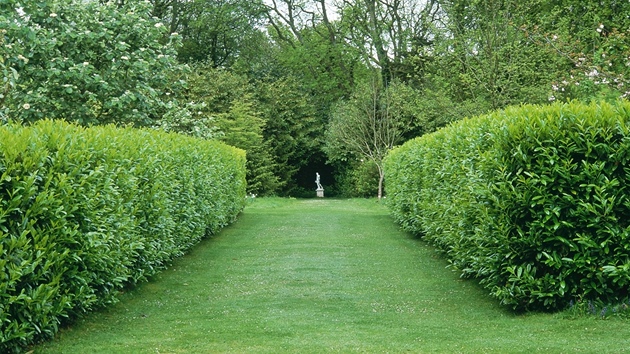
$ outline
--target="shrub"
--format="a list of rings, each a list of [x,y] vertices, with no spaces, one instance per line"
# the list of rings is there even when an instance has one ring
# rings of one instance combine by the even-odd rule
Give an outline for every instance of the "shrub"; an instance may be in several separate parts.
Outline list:
[[[630,120],[630,103],[624,102],[586,105],[575,103],[518,107],[459,122],[437,132],[411,141],[391,153],[386,162],[388,201],[394,216],[407,230],[420,234],[443,250],[453,265],[464,276],[477,278],[503,303],[519,310],[553,310],[565,308],[573,301],[593,300],[615,303],[627,298],[630,281],[630,202],[629,198],[630,174],[627,167],[630,156],[630,136],[627,124]]]
[[[61,122],[41,121],[30,127],[12,125],[0,127],[0,317],[0,352],[18,352],[26,345],[53,336],[60,323],[94,308],[114,302],[120,289],[154,274],[174,257],[178,256],[205,236],[215,232],[232,221],[244,206],[245,196],[244,152],[220,143],[150,130],[121,129],[111,126],[83,128]]]

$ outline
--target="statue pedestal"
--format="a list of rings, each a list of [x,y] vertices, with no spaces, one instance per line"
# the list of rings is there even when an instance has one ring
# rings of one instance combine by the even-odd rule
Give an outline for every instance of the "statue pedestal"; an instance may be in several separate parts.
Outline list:
[[[320,188],[318,188],[317,190],[316,188],[317,197],[319,197],[323,198],[324,196],[324,189]]]

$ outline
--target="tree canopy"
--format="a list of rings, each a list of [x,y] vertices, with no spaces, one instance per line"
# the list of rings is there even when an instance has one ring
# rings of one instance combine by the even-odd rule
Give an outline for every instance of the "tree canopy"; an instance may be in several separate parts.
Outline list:
[[[158,128],[210,139],[219,139],[247,150],[250,194],[314,195],[314,174],[319,172],[329,195],[377,195],[379,188],[378,157],[369,166],[359,161],[369,156],[354,147],[360,141],[341,139],[341,127],[396,121],[396,138],[382,145],[386,150],[403,141],[433,131],[453,121],[511,105],[569,100],[625,99],[630,93],[630,19],[630,3],[608,0],[595,3],[573,0],[537,0],[525,2],[513,0],[254,0],[6,0],[0,3],[0,121],[19,120],[27,124],[42,118],[64,119],[87,125],[114,123]],[[370,102],[372,109],[360,109]]]

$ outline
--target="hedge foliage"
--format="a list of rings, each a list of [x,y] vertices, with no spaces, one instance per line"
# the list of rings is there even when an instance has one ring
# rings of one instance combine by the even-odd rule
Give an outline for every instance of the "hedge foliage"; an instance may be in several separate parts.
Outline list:
[[[630,282],[630,102],[587,104],[574,103],[545,106],[521,106],[462,121],[429,135],[415,139],[392,151],[386,162],[388,202],[394,216],[407,230],[421,235],[444,251],[454,267],[464,276],[477,278],[500,302],[518,310],[554,310],[566,308],[570,302],[585,299],[613,302],[627,298]]]
[[[111,126],[84,128],[56,121],[42,121],[30,127],[14,126],[0,126],[0,269],[0,352],[18,352],[28,344],[53,336],[59,324],[96,307],[114,302],[120,289],[152,275],[201,239],[233,221],[245,204],[245,152],[220,143],[149,130],[123,129]]]

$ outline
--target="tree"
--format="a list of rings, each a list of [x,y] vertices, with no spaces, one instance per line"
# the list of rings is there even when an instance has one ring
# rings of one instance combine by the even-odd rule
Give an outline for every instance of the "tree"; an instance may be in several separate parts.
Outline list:
[[[485,110],[504,108],[509,105],[527,103],[544,103],[548,101],[549,91],[557,70],[563,63],[555,59],[548,50],[531,41],[521,29],[521,25],[533,14],[529,8],[530,4],[512,0],[508,1],[502,0],[475,1],[461,0],[440,0],[447,21],[440,34],[441,41],[437,45],[433,73],[448,83],[447,88],[450,92],[450,97],[456,102],[474,102],[479,108],[477,114],[481,114]]]
[[[7,112],[13,118],[28,122],[44,118],[59,118],[83,124],[123,123],[144,126],[154,125],[168,108],[167,103],[177,92],[180,86],[178,82],[169,82],[169,74],[182,68],[176,61],[175,47],[180,38],[176,35],[169,35],[164,25],[150,17],[150,4],[143,2],[130,2],[121,6],[111,3],[101,4],[97,2],[76,0],[32,1],[9,0],[2,3],[3,16],[0,26],[5,47],[21,49],[17,56],[12,56],[8,62],[15,81],[9,83],[12,88],[5,96],[3,103]]]
[[[630,11],[630,3],[612,0],[605,0],[597,2],[589,2],[573,0],[537,0],[534,5],[535,16],[530,16],[521,28],[527,35],[530,40],[551,53],[550,57],[564,61],[564,65],[560,67],[551,88],[550,99],[579,99],[585,101],[596,99],[614,99],[630,97],[630,34],[630,19],[627,15]]]
[[[276,80],[262,81],[255,82],[256,88],[255,97],[260,107],[261,117],[266,121],[263,133],[264,138],[269,144],[276,167],[275,173],[283,184],[282,191],[284,195],[289,195],[297,188],[299,184],[295,177],[301,168],[307,166],[313,157],[321,147],[322,142],[321,138],[324,127],[320,120],[316,117],[315,107],[306,92],[301,87],[299,81],[290,76]]]
[[[264,133],[266,122],[259,108],[259,104],[254,95],[254,87],[248,82],[247,78],[223,69],[214,69],[211,65],[197,64],[187,79],[188,87],[185,97],[190,101],[201,104],[191,118],[198,122],[210,122],[214,128],[213,136],[217,139],[221,140],[230,145],[246,150],[247,154],[247,192],[259,195],[272,195],[277,193],[282,184],[277,174],[277,166],[272,155],[273,151],[269,142],[265,140]]]
[[[183,38],[183,45],[179,51],[179,59],[185,62],[210,62],[215,67],[230,67],[238,58],[241,52],[248,49],[251,44],[256,42],[259,31],[258,27],[262,24],[263,8],[259,1],[231,0],[196,0],[184,3],[184,9],[180,13],[176,28]]]
[[[440,15],[440,9],[436,0],[366,0],[360,1],[344,0],[339,9],[345,40],[355,48],[361,50],[363,61],[380,72],[382,81],[386,87],[395,79],[403,79],[413,71],[413,67],[409,66],[408,59],[422,51],[423,47],[431,45],[433,35],[432,30]]]
[[[369,84],[360,85],[349,100],[340,102],[334,109],[331,121],[326,132],[326,150],[331,160],[365,159],[372,162],[378,170],[378,187],[377,197],[381,199],[384,179],[383,160],[387,154],[393,147],[402,142],[403,135],[410,125],[409,116],[404,114],[400,93],[406,89],[405,85],[397,80],[391,83],[386,89],[374,78]]]

